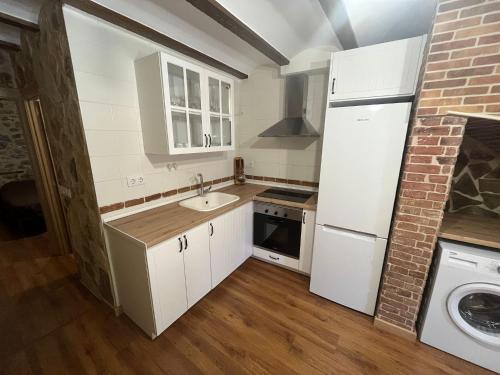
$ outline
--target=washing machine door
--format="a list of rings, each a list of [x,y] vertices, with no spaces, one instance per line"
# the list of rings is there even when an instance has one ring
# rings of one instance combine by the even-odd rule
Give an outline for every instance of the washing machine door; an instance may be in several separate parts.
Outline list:
[[[483,343],[497,347],[500,347],[500,285],[484,283],[473,283],[460,286],[453,290],[450,294],[447,301],[447,306],[448,312],[453,322],[464,332],[470,336]]]

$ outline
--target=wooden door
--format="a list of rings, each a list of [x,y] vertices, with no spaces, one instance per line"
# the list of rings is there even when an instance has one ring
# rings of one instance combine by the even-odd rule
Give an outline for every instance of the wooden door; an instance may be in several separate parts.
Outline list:
[[[207,224],[205,223],[185,233],[182,237],[184,248],[184,267],[185,271],[188,308],[190,308],[211,290],[211,262],[209,244],[209,234],[207,228]]]
[[[26,116],[26,133],[32,162],[35,174],[35,179],[48,231],[49,236],[56,253],[61,254],[66,254],[71,252],[70,238],[61,201],[59,189],[45,129],[45,126],[41,104],[39,98],[35,98],[25,101],[24,106],[25,112],[22,117]]]

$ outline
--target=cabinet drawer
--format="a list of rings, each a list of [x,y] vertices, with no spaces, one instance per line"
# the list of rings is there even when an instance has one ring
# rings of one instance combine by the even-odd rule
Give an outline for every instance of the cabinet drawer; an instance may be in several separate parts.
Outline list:
[[[253,253],[254,257],[273,263],[281,265],[293,269],[298,270],[299,266],[299,260],[266,250],[257,247],[253,247]]]

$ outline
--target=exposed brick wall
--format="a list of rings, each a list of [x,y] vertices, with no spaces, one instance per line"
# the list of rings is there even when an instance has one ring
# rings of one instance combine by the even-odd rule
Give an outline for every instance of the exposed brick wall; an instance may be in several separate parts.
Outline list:
[[[462,140],[467,118],[463,117],[446,115],[449,111],[484,113],[500,113],[500,0],[448,0],[439,2],[432,32],[418,99],[416,115],[413,120],[402,176],[395,217],[392,230],[377,311],[377,318],[414,332],[423,292],[450,188],[454,168]]]

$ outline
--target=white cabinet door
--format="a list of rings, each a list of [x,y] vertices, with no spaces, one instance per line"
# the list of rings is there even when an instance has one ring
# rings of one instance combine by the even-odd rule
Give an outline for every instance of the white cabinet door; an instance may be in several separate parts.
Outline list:
[[[389,230],[406,135],[411,103],[396,103],[394,104],[331,108],[327,110],[325,119],[324,142],[320,175],[320,183],[316,223],[349,229],[354,231],[375,234],[386,239]]]
[[[184,256],[182,250],[181,237],[179,236],[155,246],[147,251],[148,264],[153,305],[155,313],[156,330],[157,336],[182,315],[187,310],[186,283],[184,267]]]
[[[313,247],[313,243],[315,227],[315,220],[316,212],[312,210],[303,210],[301,234],[300,259],[299,257],[299,271],[309,274],[311,273],[311,267]]]
[[[225,75],[218,74],[174,56],[162,52],[150,55],[135,61],[135,68],[142,130],[143,134],[145,152],[153,154],[183,154],[234,150],[235,145],[234,122],[234,81]]]
[[[231,211],[216,218],[209,223],[211,272],[212,276],[212,289],[228,276],[230,272],[230,261],[228,249],[231,247],[233,234],[231,225],[233,214]]]
[[[163,87],[165,91],[165,105],[167,120],[167,127],[169,150],[169,154],[178,154],[198,152],[205,152],[207,148],[208,142],[207,132],[208,126],[207,122],[208,120],[204,111],[206,96],[204,81],[204,70],[194,65],[186,62],[182,60],[165,54],[161,54],[161,60]]]
[[[229,248],[230,272],[232,272],[238,268],[252,253],[252,242],[253,238],[251,237],[253,225],[253,201],[240,207],[233,211],[232,225],[233,227],[232,234],[233,232],[233,244]]]
[[[234,150],[234,143],[235,139],[234,128],[234,82],[229,78],[207,71],[206,77],[208,90],[207,107],[209,128],[208,132],[209,140],[209,151],[217,151]]]
[[[315,235],[310,287],[310,291],[321,296],[369,315],[373,315],[375,307],[383,263],[387,241],[376,237],[317,225]]]
[[[212,273],[212,288],[217,285],[231,273],[235,270],[247,259],[252,255],[253,243],[253,202],[250,202],[213,220],[209,224],[211,265]]]
[[[423,51],[425,45],[426,35],[418,37],[337,52],[332,54],[329,94],[329,99],[335,101],[414,95]]]
[[[207,231],[207,224],[205,223],[189,231],[182,235],[185,273],[186,279],[186,287],[188,308],[190,308],[211,290],[211,265],[209,245],[209,237]]]

